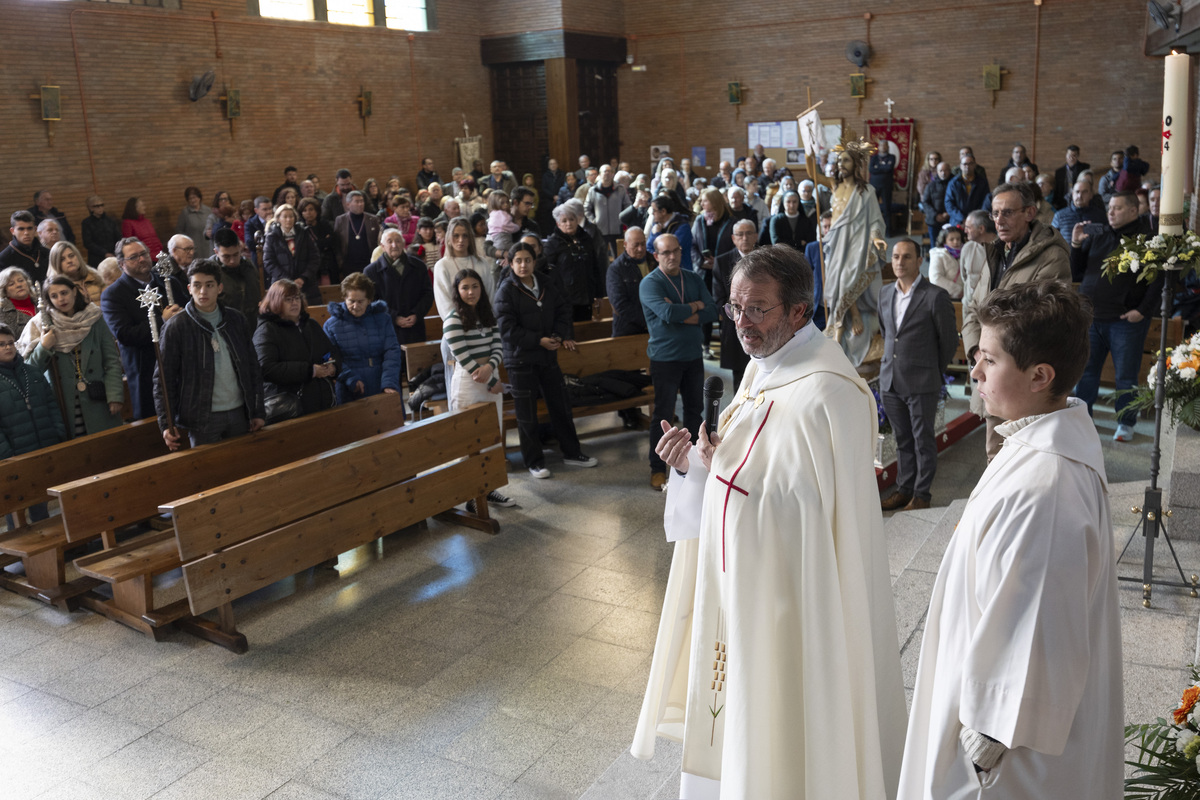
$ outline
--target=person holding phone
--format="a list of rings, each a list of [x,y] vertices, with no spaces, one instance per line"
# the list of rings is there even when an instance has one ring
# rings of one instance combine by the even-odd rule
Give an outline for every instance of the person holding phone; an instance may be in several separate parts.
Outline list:
[[[1140,281],[1135,273],[1120,274],[1111,279],[1103,277],[1103,261],[1121,246],[1122,238],[1152,233],[1147,221],[1139,215],[1138,197],[1132,192],[1116,192],[1109,200],[1106,225],[1086,222],[1077,222],[1072,231],[1070,260],[1072,279],[1080,283],[1079,292],[1093,302],[1093,319],[1089,330],[1090,356],[1074,393],[1086,403],[1090,415],[1097,397],[1103,365],[1111,351],[1115,375],[1117,429],[1112,439],[1119,442],[1132,442],[1137,416],[1136,411],[1130,408],[1131,397],[1129,390],[1137,384],[1146,335],[1153,315],[1160,305],[1164,278],[1163,272],[1151,283]]]

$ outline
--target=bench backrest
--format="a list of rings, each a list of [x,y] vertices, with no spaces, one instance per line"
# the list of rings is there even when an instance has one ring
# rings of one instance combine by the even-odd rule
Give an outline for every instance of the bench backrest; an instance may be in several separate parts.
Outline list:
[[[440,340],[443,335],[443,323],[441,317],[436,314],[425,316],[425,336],[427,341]]]
[[[50,487],[160,456],[166,451],[156,419],[145,419],[97,433],[80,437],[49,447],[0,461],[0,472],[3,476],[3,485],[0,489],[0,513],[8,514],[45,501]]]
[[[68,540],[74,542],[93,537],[98,533],[138,522],[156,514],[160,503],[185,496],[399,427],[404,424],[404,406],[398,395],[381,394],[311,415],[269,426],[259,432],[167,455],[52,487],[49,494],[59,497]]]
[[[611,338],[613,321],[611,317],[574,323],[574,334],[576,342],[607,338]]]
[[[503,451],[480,452],[501,442],[498,421],[492,404],[479,404],[460,411],[419,422],[242,479],[161,506],[172,513],[192,614],[201,614],[339,554],[436,514],[507,483]]]
[[[323,285],[319,287],[322,301],[325,304],[343,301],[342,292],[340,284],[335,285]]]
[[[441,340],[400,345],[405,355],[406,378],[410,383],[420,371],[433,364],[441,364]]]
[[[650,363],[647,351],[649,334],[599,339],[587,341],[577,341],[577,351],[570,351],[563,348],[558,351],[558,363],[563,373],[568,375],[583,376],[616,369],[625,370],[636,370],[649,367]]]
[[[330,313],[328,305],[310,305],[308,308],[308,314],[317,324],[323,327],[325,323],[330,317]]]

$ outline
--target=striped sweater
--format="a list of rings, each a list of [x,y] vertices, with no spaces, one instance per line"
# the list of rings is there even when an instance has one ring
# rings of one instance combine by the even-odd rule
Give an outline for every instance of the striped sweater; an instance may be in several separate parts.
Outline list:
[[[484,363],[490,364],[494,370],[488,385],[490,389],[498,380],[498,372],[502,357],[501,338],[497,327],[477,327],[467,331],[463,327],[458,310],[450,313],[445,319],[443,325],[443,336],[451,350],[455,361],[465,369],[468,373],[472,373]]]

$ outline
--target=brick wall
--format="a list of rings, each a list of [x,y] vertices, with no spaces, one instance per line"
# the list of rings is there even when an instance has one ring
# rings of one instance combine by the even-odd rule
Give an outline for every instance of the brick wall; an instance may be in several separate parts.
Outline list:
[[[667,143],[677,155],[706,145],[710,164],[715,164],[720,146],[747,152],[747,122],[792,119],[807,106],[805,88],[810,86],[824,118],[840,118],[861,134],[864,119],[886,117],[885,98],[892,97],[896,116],[916,118],[919,151],[935,149],[954,159],[961,144],[970,144],[994,183],[1015,141],[1023,142],[1043,171],[1062,165],[1066,144],[1079,144],[1084,160],[1103,170],[1111,150],[1136,142],[1147,157],[1157,150],[1162,91],[1162,61],[1142,56],[1145,6],[1116,0],[1047,0],[1041,7],[1040,66],[1034,74],[1036,8],[1033,2],[964,2],[951,9],[930,0],[894,3],[818,0],[801,5],[751,0],[738,6],[736,25],[728,29],[728,6],[699,0],[682,0],[671,6],[675,23],[664,25],[656,6],[627,1],[625,11],[627,35],[638,37],[631,47],[647,72],[620,71],[622,156],[645,170],[651,145]],[[875,54],[866,73],[872,80],[860,114],[857,101],[849,97],[848,74],[857,70],[842,54],[847,41],[867,38],[866,10],[874,12],[868,35]],[[993,108],[991,93],[982,89],[982,66],[995,61],[1008,71]],[[727,104],[726,83],[741,80],[745,99],[740,108]],[[1036,138],[1034,134],[1034,88],[1037,84]]]
[[[669,7],[626,0],[500,0],[482,5],[464,0],[440,0],[437,31],[413,35],[414,74],[409,71],[409,43],[404,32],[248,18],[242,0],[183,0],[181,12],[94,3],[7,0],[0,37],[8,91],[0,100],[0,211],[29,206],[33,189],[47,186],[74,223],[85,214],[83,199],[96,187],[116,213],[131,194],[143,196],[161,235],[172,232],[185,184],[199,185],[208,199],[220,188],[240,199],[270,191],[281,182],[285,162],[320,174],[327,189],[338,166],[348,166],[358,180],[395,174],[410,182],[423,152],[447,175],[463,117],[484,139],[484,160],[492,158],[488,70],[480,64],[479,37],[558,27],[630,36],[630,50],[649,71],[618,70],[622,157],[645,169],[651,144],[669,143],[677,154],[702,144],[714,163],[721,145],[746,151],[746,122],[789,119],[804,108],[807,85],[827,118],[838,117],[860,132],[863,118],[885,116],[884,98],[896,100],[895,115],[918,119],[918,148],[952,154],[960,143],[970,143],[994,180],[1014,141],[1024,141],[1044,170],[1059,166],[1066,143],[1078,143],[1093,166],[1102,166],[1110,149],[1137,142],[1148,156],[1156,149],[1162,62],[1142,56],[1145,7],[1122,0],[1046,0],[1041,7],[1040,66],[1034,75],[1036,7],[1026,0],[967,0],[950,9],[930,0],[884,3],[826,0],[796,4],[748,0],[736,8],[709,0],[679,0]],[[848,95],[847,41],[868,38],[865,11],[873,11],[869,97],[861,109]],[[43,82],[62,86],[64,115],[50,144],[35,101],[26,99]],[[243,109],[232,136],[215,100],[222,83],[241,89]],[[994,106],[982,87],[981,66],[996,61],[1009,71]],[[217,88],[198,104],[186,100],[187,83],[208,68],[217,70]],[[374,113],[364,134],[354,100],[360,85],[373,92]],[[735,79],[744,84],[744,105],[735,108],[726,102],[726,83]],[[86,102],[91,144],[84,130],[81,100]],[[76,49],[84,84],[76,79]]]
[[[76,224],[86,213],[83,199],[92,192],[92,172],[110,213],[119,215],[128,196],[141,195],[163,240],[173,231],[185,185],[199,185],[207,199],[223,188],[239,199],[270,192],[283,180],[282,169],[288,162],[321,176],[323,189],[330,189],[336,168],[349,167],[358,181],[397,174],[412,182],[422,154],[430,155],[447,178],[452,165],[454,136],[461,135],[464,112],[472,134],[483,134],[486,160],[491,158],[491,111],[487,69],[480,62],[481,11],[478,4],[460,0],[438,2],[438,31],[413,34],[414,75],[409,69],[409,43],[405,32],[248,18],[243,0],[183,0],[181,12],[87,3],[7,3],[0,38],[7,92],[0,101],[0,210],[29,207],[34,189],[51,188],[56,204]],[[23,99],[44,82],[62,86],[64,121],[55,124],[51,145],[36,101]],[[236,121],[233,137],[216,100],[223,83],[241,89],[243,116]],[[188,81],[208,69],[216,69],[218,83],[207,97],[194,104],[187,99]],[[360,85],[373,92],[373,112],[364,132],[355,101]],[[77,81],[70,27],[72,11],[83,86]],[[81,99],[86,103],[91,146],[84,129]]]

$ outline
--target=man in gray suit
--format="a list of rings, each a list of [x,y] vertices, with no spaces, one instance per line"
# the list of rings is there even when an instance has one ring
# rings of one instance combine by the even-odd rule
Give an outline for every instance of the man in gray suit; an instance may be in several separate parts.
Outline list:
[[[957,348],[958,338],[955,314],[949,294],[920,276],[920,248],[912,239],[902,238],[894,245],[891,262],[897,281],[882,288],[879,304],[879,316],[884,339],[884,348],[879,385],[884,410],[895,434],[898,455],[897,492],[881,503],[884,510],[929,508],[932,484],[936,470],[937,453],[934,429],[937,403],[943,388],[943,374]]]

